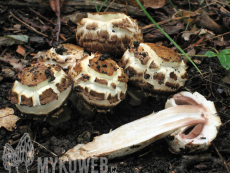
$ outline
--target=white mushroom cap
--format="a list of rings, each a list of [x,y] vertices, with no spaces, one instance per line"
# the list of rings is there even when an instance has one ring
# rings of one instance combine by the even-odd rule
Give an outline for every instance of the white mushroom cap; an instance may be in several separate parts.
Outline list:
[[[72,81],[70,77],[65,73],[59,65],[46,65],[42,63],[36,63],[27,68],[25,68],[20,72],[18,74],[17,79],[14,84],[11,90],[10,89],[10,94],[9,99],[10,97],[12,103],[16,104],[16,107],[22,112],[28,114],[43,115],[47,115],[61,106],[69,95],[71,91],[72,87]]]
[[[76,59],[80,59],[80,58],[89,53],[86,53],[82,47],[76,45],[70,44],[61,44],[56,47],[58,48],[52,48],[47,51],[45,57],[44,56],[42,60],[44,60],[46,64],[58,64],[64,68],[65,69],[70,69],[74,63],[75,63]]]
[[[124,73],[122,68],[119,67],[115,61],[111,60],[107,54],[103,54],[97,53],[90,56],[88,55],[84,57],[80,60],[77,60],[75,65],[69,72],[74,82],[74,90],[78,96],[88,104],[99,109],[105,110],[115,106],[125,98],[127,87],[128,76]]]
[[[214,103],[211,101],[206,100],[206,98],[197,92],[193,93],[194,94],[187,92],[181,92],[177,94],[176,94],[171,98],[167,100],[165,107],[166,109],[172,107],[180,105],[193,105],[197,106],[197,110],[200,106],[204,111],[203,115],[205,119],[205,123],[183,127],[175,131],[175,132],[168,136],[167,140],[169,144],[170,148],[171,151],[175,153],[185,152],[189,153],[207,150],[211,143],[216,137],[218,132],[221,125],[221,121],[219,116],[217,114]]]
[[[184,62],[173,50],[162,46],[158,46],[152,43],[142,43],[134,42],[133,46],[125,52],[118,65],[121,66],[129,76],[129,83],[133,85],[142,90],[152,93],[162,93],[173,92],[177,91],[180,87],[184,86],[185,82],[187,79],[187,74],[186,69],[187,67]]]
[[[141,30],[138,25],[137,21],[128,16],[123,13],[111,12],[102,12],[98,13],[87,13],[88,18],[83,18],[79,23],[77,28],[76,35],[77,41],[79,45],[84,47],[87,51],[91,52],[95,52],[108,53],[113,56],[122,56],[126,49],[127,49],[127,45],[132,44],[133,41],[138,41],[143,42],[143,36]]]

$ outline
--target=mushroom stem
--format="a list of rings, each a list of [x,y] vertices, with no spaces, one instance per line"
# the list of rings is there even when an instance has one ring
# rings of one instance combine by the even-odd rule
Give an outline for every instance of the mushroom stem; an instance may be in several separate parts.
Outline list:
[[[96,111],[92,108],[86,103],[82,100],[74,93],[72,93],[69,99],[71,100],[69,101],[73,101],[72,102],[77,109],[80,114],[84,116],[87,120],[92,120],[95,116]]]
[[[205,113],[208,111],[203,106],[197,105],[184,105],[175,105],[159,112],[155,114],[153,113],[147,116],[124,125],[120,127],[115,130],[97,137],[95,137],[93,141],[87,144],[80,144],[71,149],[64,154],[60,159],[64,161],[90,158],[96,156],[105,156],[111,159],[117,157],[124,156],[135,152],[145,147],[151,143],[155,141],[165,137],[173,132],[179,128],[193,125],[202,124],[205,126],[209,118],[213,118],[213,114]]]
[[[127,91],[127,92],[130,97],[129,105],[130,104],[132,106],[139,106],[141,105],[143,101],[148,100],[146,99],[150,96],[147,94],[146,93],[146,92],[132,88],[133,87],[129,87]]]

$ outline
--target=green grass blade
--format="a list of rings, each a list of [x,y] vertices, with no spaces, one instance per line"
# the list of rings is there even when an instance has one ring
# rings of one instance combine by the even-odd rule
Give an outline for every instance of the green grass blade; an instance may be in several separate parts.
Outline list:
[[[95,7],[97,12],[99,12],[98,8],[97,7],[96,0],[94,0]]]
[[[108,0],[105,0],[99,9],[98,13],[99,12],[100,12],[103,7]]]
[[[136,0],[136,1],[140,7],[144,12],[146,15],[157,28],[171,41],[180,51],[180,52],[184,54],[185,57],[186,55],[186,57],[193,65],[198,71],[200,74],[201,72],[197,66],[195,64],[182,49],[178,46],[166,32],[161,28],[149,14],[142,5],[139,0]]]
[[[173,1],[169,0],[170,3],[173,7],[173,9],[174,7],[177,12],[182,18],[186,23],[187,21],[187,25],[185,31],[187,30],[188,26],[191,26],[193,29],[194,26],[193,25],[189,23],[190,19],[190,14],[189,12],[189,16],[188,20],[184,18],[184,17],[181,13],[172,2]],[[189,11],[191,11],[190,8],[191,10],[190,1],[191,0],[188,0],[189,2]]]

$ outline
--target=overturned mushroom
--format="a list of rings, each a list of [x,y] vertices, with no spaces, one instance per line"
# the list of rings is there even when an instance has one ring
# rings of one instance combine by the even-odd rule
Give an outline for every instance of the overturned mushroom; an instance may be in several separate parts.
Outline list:
[[[74,91],[79,99],[77,99],[85,105],[79,105],[85,107],[90,110],[95,110],[99,112],[103,110],[108,110],[115,106],[122,101],[125,97],[127,86],[128,77],[123,71],[123,69],[118,66],[117,63],[109,58],[109,55],[105,54],[96,53],[91,55],[92,56],[87,55],[79,60],[78,59],[73,67],[69,72],[74,82]]]
[[[41,63],[37,63],[30,65],[32,66],[23,69],[22,71],[18,73],[17,79],[14,83],[13,87],[10,91],[9,98],[13,104],[16,104],[16,106],[21,112],[26,114],[41,115],[47,115],[61,107],[70,94],[72,87],[72,82],[71,78],[67,75],[65,73],[59,65],[46,65]]]
[[[193,105],[197,107],[202,107],[204,110],[204,116],[206,119],[205,123],[204,123],[183,127],[177,130],[171,134],[166,138],[170,146],[170,150],[175,153],[185,152],[189,153],[207,150],[211,143],[216,137],[221,124],[221,120],[220,119],[217,115],[217,113],[213,102],[209,101],[206,100],[205,97],[196,92],[196,93],[192,94],[188,92],[181,92],[177,94],[176,94],[170,99],[168,99],[168,100],[165,107],[166,109],[172,107],[182,105]]]
[[[119,66],[121,66],[129,76],[129,83],[142,90],[151,93],[168,93],[177,91],[180,87],[184,86],[185,82],[187,79],[187,74],[186,69],[187,67],[182,59],[171,49],[161,46],[157,46],[152,43],[144,43],[134,42],[133,46],[125,52],[122,58],[119,63]]]
[[[131,44],[134,41],[138,41],[143,42],[143,36],[139,27],[137,21],[128,16],[123,13],[109,12],[101,12],[99,13],[87,13],[88,17],[81,20],[78,25],[76,33],[76,38],[79,45],[84,47],[87,51],[92,52],[96,52],[98,51],[102,53],[108,53],[113,56],[121,57],[127,48],[127,45]]]
[[[64,161],[72,160],[83,159],[101,156],[105,156],[110,159],[118,157],[127,155],[135,152],[145,147],[151,143],[166,136],[170,134],[179,128],[187,126],[201,124],[205,126],[209,124],[210,121],[215,120],[219,122],[212,125],[214,135],[215,137],[221,124],[220,119],[216,114],[212,114],[215,109],[213,104],[202,97],[203,106],[195,104],[188,104],[188,102],[182,102],[180,101],[188,98],[182,94],[176,104],[172,104],[166,109],[159,112],[155,114],[153,113],[147,116],[132,122],[124,125],[106,134],[100,135],[102,136],[95,137],[93,141],[87,144],[79,144],[65,153],[60,159]],[[196,102],[193,97],[190,97],[190,101]],[[199,95],[198,93],[194,93],[194,96]],[[170,100],[166,103],[169,104]]]
[[[58,64],[64,68],[65,69],[70,69],[74,63],[75,63],[76,59],[80,59],[82,57],[87,54],[84,50],[85,49],[76,45],[70,44],[61,44],[56,47],[58,48],[52,48],[47,51],[45,57],[42,57],[42,60],[45,61],[46,64]]]

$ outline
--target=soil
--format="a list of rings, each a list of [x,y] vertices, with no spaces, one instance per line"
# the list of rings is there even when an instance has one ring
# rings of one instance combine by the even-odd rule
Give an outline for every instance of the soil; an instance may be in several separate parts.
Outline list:
[[[170,152],[166,140],[162,139],[141,150],[131,155],[121,158],[113,160],[109,160],[109,173],[111,168],[116,167],[118,172],[130,173],[175,172],[197,172],[201,173],[205,172],[227,172],[226,166],[230,167],[230,126],[228,122],[230,119],[229,99],[230,85],[223,82],[223,78],[229,75],[229,71],[224,69],[217,58],[209,58],[200,56],[194,58],[200,62],[197,65],[204,75],[200,75],[196,69],[188,62],[188,70],[189,79],[181,90],[193,92],[197,91],[208,99],[214,102],[218,113],[223,123],[217,137],[207,151],[202,153],[188,154],[184,153],[177,155]],[[10,143],[14,149],[17,145],[18,141],[25,132],[29,133],[32,140],[37,142],[33,143],[35,152],[33,165],[29,166],[29,172],[37,172],[38,161],[38,157],[55,157],[52,152],[59,156],[79,143],[86,143],[93,140],[93,137],[106,133],[122,125],[145,116],[163,109],[167,98],[163,96],[151,97],[147,98],[140,106],[134,107],[129,104],[129,96],[110,112],[105,114],[99,113],[90,121],[81,116],[73,105],[71,101],[67,101],[72,112],[70,121],[62,123],[57,126],[51,126],[48,122],[41,120],[30,119],[21,114],[16,108],[8,99],[8,93],[14,81],[13,78],[5,78],[0,83],[0,108],[8,107],[14,108],[15,114],[21,118],[16,124],[17,128],[11,132],[2,127],[0,130],[0,155],[2,156],[3,152],[3,147],[6,143]],[[10,30],[5,30],[2,28],[10,28],[19,22],[9,17],[9,9],[0,15],[0,24],[1,36],[13,34]],[[49,43],[47,40],[40,43],[32,43],[26,47],[30,52],[36,52],[40,50],[47,50],[50,46],[50,42],[55,42],[50,38]],[[23,56],[15,52],[17,45],[5,46],[0,47],[0,53],[6,49],[11,56],[23,59]],[[63,26],[61,32],[65,34],[66,38],[70,37],[73,32],[74,24],[70,24],[71,27]],[[39,36],[22,25],[21,33],[33,36]],[[56,17],[51,10],[48,14],[43,12],[46,17],[54,21]],[[140,25],[151,23],[146,19],[139,19]],[[166,38],[163,42],[165,46],[174,48]],[[26,172],[25,165],[19,166],[19,172]],[[6,63],[2,63],[0,67],[13,67]],[[227,47],[217,45],[216,49],[220,50]],[[3,166],[0,166],[0,172],[7,172]],[[25,60],[31,60],[32,56],[28,54]],[[25,13],[32,14],[26,9],[20,9]],[[0,165],[4,164],[0,156]],[[183,45],[183,42],[178,41],[179,45]],[[56,172],[59,172],[58,167],[56,167]],[[212,46],[214,43],[207,42]],[[200,52],[204,48],[199,48]],[[13,167],[12,172],[16,171]],[[156,10],[155,12],[160,12],[160,10]],[[153,12],[150,8],[149,12]],[[178,37],[178,33],[174,38]],[[51,167],[49,162],[49,169]]]

